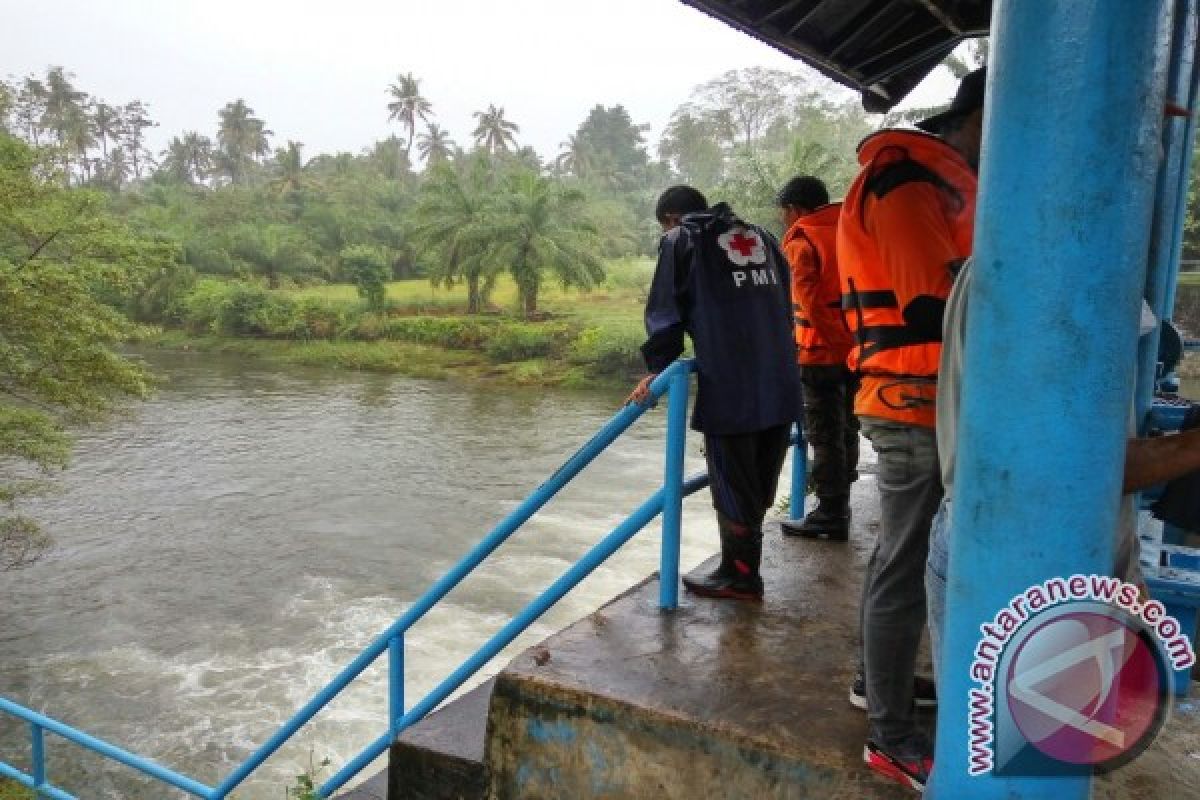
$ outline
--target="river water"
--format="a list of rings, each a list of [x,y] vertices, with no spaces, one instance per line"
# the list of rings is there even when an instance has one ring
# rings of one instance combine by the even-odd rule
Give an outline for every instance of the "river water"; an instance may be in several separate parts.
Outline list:
[[[212,785],[221,779],[385,627],[615,411],[620,395],[499,388],[316,369],[277,370],[252,362],[208,355],[152,353],[146,357],[167,381],[153,399],[80,435],[72,466],[61,476],[59,493],[30,506],[58,542],[50,556],[27,570],[0,575],[0,693]],[[417,699],[635,507],[661,481],[663,410],[649,414],[407,636],[408,697]],[[386,675],[376,666],[233,796],[277,800],[311,756],[341,765],[385,729]],[[656,522],[542,620],[486,670],[494,674],[515,652],[579,618],[657,568],[659,536]],[[50,778],[83,798],[161,798],[181,796],[49,736]],[[684,567],[694,565],[718,547],[706,493],[685,504]],[[24,729],[0,718],[0,759],[25,765],[29,746]],[[703,468],[696,435],[689,440],[688,470]]]

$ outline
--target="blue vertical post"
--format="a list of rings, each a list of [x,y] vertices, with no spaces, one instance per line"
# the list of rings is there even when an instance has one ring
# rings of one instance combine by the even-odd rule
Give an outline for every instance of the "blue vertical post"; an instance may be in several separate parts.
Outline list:
[[[660,571],[660,607],[667,610],[678,608],[678,593],[684,458],[687,426],[687,409],[690,375],[688,370],[677,368],[670,380],[668,395],[664,480],[664,495],[662,515],[662,547]]]
[[[1181,244],[1177,237],[1185,211],[1191,148],[1192,114],[1186,117],[1168,116],[1164,118],[1163,143],[1164,159],[1158,177],[1150,253],[1146,279],[1145,298],[1159,320],[1172,317],[1174,296],[1173,288],[1178,278]],[[1190,110],[1196,101],[1195,83],[1198,75],[1196,60],[1197,30],[1197,0],[1176,0],[1167,97],[1177,107]],[[1152,402],[1158,363],[1159,334],[1157,330],[1139,340],[1137,392],[1137,418],[1144,431],[1146,416]]]
[[[35,789],[43,786],[46,782],[46,773],[44,739],[44,729],[36,723],[30,722],[32,774]]]
[[[807,484],[806,464],[807,458],[807,446],[804,436],[802,424],[795,424],[795,440],[792,456],[791,487],[789,517],[793,521],[801,519],[804,515]]]
[[[993,6],[992,47],[966,341],[953,504],[936,757],[929,793],[935,800],[1082,799],[1089,796],[1090,776],[1023,777],[969,774],[969,690],[979,687],[970,670],[981,631],[1021,591],[1055,576],[1111,571],[1129,407],[1133,393],[1137,327],[1144,284],[1155,179],[1159,165],[1171,15],[1168,0],[1079,0],[1065,4],[1040,0],[997,0]]]
[[[388,648],[389,658],[389,728],[393,738],[399,734],[398,723],[405,713],[404,633],[398,633],[389,640]]]

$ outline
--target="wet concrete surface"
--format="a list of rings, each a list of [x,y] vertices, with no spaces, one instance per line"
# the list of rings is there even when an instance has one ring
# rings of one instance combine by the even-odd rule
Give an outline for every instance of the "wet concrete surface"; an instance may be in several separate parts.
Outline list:
[[[914,793],[875,777],[860,761],[866,730],[865,714],[849,706],[847,694],[856,664],[858,612],[862,572],[879,523],[874,479],[866,475],[854,489],[854,523],[849,544],[782,537],[777,521],[768,528],[763,570],[767,596],[762,605],[701,599],[682,593],[680,610],[664,614],[657,609],[658,581],[652,578],[515,659],[498,678],[488,724],[487,760],[492,774],[492,798],[655,797],[878,799],[913,797]],[[1200,703],[1182,703],[1154,745],[1135,762],[1094,782],[1094,799],[1140,798],[1200,799]],[[696,570],[711,570],[714,559]]]
[[[579,771],[578,796],[902,798],[912,793],[876,779],[861,763],[866,715],[850,706],[847,695],[856,665],[857,620],[862,568],[869,553],[878,514],[873,480],[867,478],[855,490],[853,532],[849,544],[782,537],[777,521],[768,527],[763,569],[767,597],[762,604],[707,600],[682,593],[680,610],[665,614],[657,609],[658,581],[652,579],[515,659],[499,678],[492,706],[488,752],[497,797],[577,796],[552,792]],[[582,713],[571,719],[568,711],[574,704]],[[712,570],[712,560],[696,570]]]

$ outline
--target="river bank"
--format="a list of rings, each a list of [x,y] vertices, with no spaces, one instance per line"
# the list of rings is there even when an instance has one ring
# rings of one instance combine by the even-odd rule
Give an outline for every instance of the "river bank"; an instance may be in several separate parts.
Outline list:
[[[508,278],[499,279],[484,310],[468,315],[466,290],[464,286],[434,287],[422,279],[389,283],[383,308],[367,309],[351,285],[332,285],[271,289],[251,283],[208,278],[199,280],[145,320],[156,326],[143,331],[135,344],[165,350],[235,354],[289,366],[316,366],[437,379],[448,378],[513,385],[571,388],[608,388],[626,385],[642,371],[642,313],[652,265],[644,259],[610,263],[605,283],[586,292],[548,285],[542,292],[539,312],[531,318],[514,313],[516,288]]]

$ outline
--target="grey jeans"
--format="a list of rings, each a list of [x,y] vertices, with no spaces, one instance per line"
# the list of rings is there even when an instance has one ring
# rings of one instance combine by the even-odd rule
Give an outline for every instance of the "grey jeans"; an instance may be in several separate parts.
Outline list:
[[[881,525],[865,576],[861,617],[870,738],[883,745],[899,743],[918,730],[913,717],[912,688],[920,639],[926,620],[925,571],[928,553],[931,521],[943,495],[934,429],[868,417],[861,418],[862,428],[878,455],[878,483],[881,505]]]

